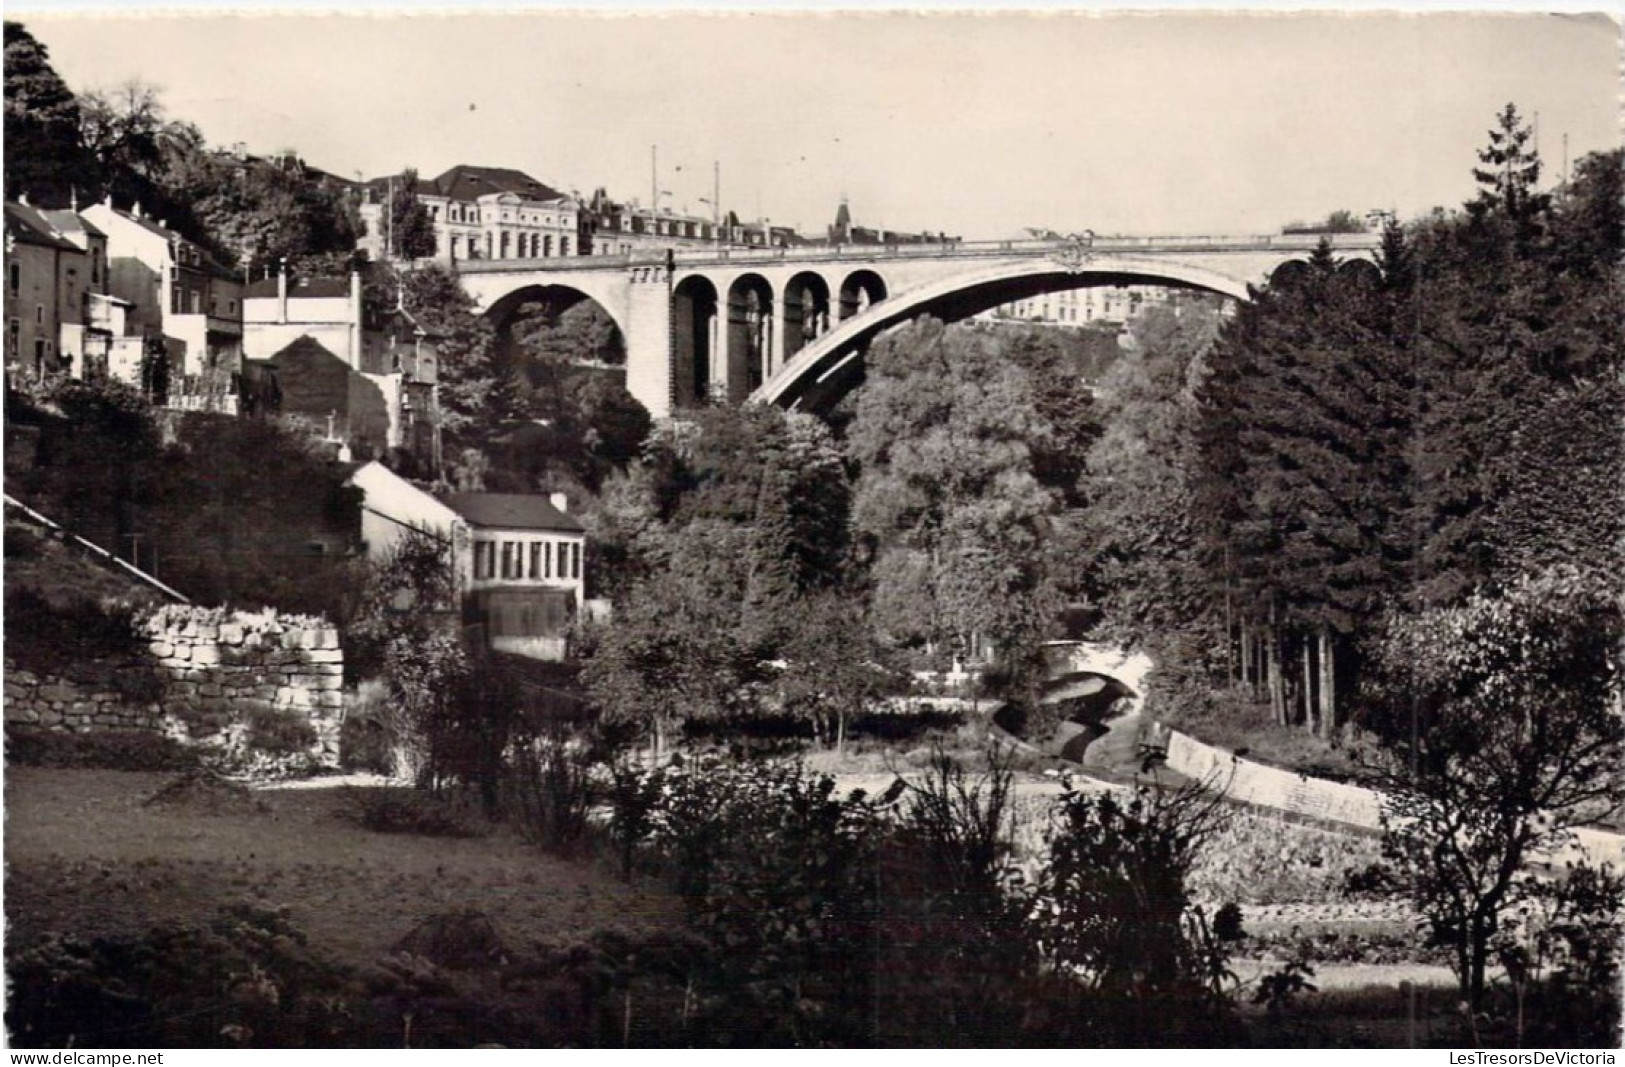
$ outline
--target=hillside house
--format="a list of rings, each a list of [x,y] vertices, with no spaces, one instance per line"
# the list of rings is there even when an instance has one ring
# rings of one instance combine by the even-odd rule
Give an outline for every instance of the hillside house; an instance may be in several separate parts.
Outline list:
[[[378,462],[365,464],[353,473],[349,482],[364,491],[361,532],[371,559],[386,560],[409,531],[417,528],[445,544],[468,631],[489,648],[548,661],[566,658],[568,631],[583,606],[585,583],[585,530],[568,511],[564,494],[507,494],[476,492],[433,494],[409,483]]]

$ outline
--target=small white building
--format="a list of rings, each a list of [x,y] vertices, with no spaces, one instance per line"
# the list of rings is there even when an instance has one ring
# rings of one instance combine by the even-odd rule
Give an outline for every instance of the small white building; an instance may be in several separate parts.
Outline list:
[[[361,531],[370,559],[386,559],[411,529],[421,530],[444,542],[467,624],[480,628],[490,648],[546,660],[565,659],[569,628],[583,608],[585,583],[585,529],[568,511],[564,494],[431,493],[409,483],[376,461],[357,468],[349,482],[364,491]]]

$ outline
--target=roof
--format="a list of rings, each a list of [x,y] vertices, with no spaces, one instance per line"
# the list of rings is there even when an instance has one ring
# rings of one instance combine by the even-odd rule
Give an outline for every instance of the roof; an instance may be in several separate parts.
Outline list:
[[[451,168],[434,179],[432,184],[439,194],[456,200],[472,201],[495,192],[509,192],[530,200],[545,201],[565,198],[566,194],[552,188],[521,171],[513,169],[459,165]]]
[[[42,212],[28,205],[7,201],[5,205],[5,231],[8,238],[21,243],[78,253],[82,250],[61,236],[59,232]]]
[[[168,242],[182,242],[199,250],[202,268],[208,273],[223,280],[238,281],[238,275],[213,257],[207,249],[198,242],[146,215],[120,209],[106,204],[113,217],[127,221]]]
[[[349,366],[344,359],[307,334],[303,334],[262,361],[255,361],[279,367],[298,357],[319,358],[333,361]]]
[[[105,233],[73,210],[57,209],[41,212],[59,232],[65,233],[74,232],[81,232],[93,237],[107,237]]]
[[[348,298],[350,294],[350,283],[347,278],[290,278],[288,293],[289,299],[308,298]],[[245,299],[274,298],[279,295],[278,280],[274,277],[254,281],[246,286],[242,294]]]
[[[547,496],[539,494],[511,494],[476,492],[441,494],[438,499],[472,525],[497,528],[584,532],[584,527],[578,520],[554,507]]]

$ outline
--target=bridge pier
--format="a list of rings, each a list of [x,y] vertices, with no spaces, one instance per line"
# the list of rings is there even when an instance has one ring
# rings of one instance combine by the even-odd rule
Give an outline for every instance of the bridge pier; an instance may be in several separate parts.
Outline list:
[[[624,339],[626,354],[626,385],[629,392],[657,419],[668,418],[674,406],[673,345],[673,305],[670,270],[665,265],[641,265],[629,268],[627,312]]]

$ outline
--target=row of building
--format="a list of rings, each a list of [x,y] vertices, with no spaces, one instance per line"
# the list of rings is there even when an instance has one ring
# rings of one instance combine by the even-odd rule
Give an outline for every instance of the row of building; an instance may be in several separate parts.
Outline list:
[[[42,210],[22,201],[5,203],[7,276],[5,362],[8,380],[15,383],[61,374],[82,378],[108,376],[139,386],[157,403],[176,408],[234,413],[257,403],[324,422],[331,436],[371,455],[402,447],[433,453],[438,368],[433,339],[402,310],[370,323],[363,311],[362,277],[294,279],[285,274],[248,282],[214,260],[205,249],[136,207],[124,211],[105,201],[82,209]]]
[[[541,259],[577,256],[621,256],[662,253],[668,249],[787,248],[835,244],[898,245],[953,243],[959,239],[942,234],[906,233],[853,225],[849,206],[843,201],[825,234],[815,237],[763,220],[743,220],[731,211],[709,217],[613,199],[601,188],[588,198],[564,193],[515,169],[458,165],[428,180],[401,173],[360,183],[360,214],[367,231],[360,244],[374,261],[384,261],[395,244],[388,230],[396,197],[414,195],[429,214],[435,237],[434,259],[446,262],[474,259]]]

